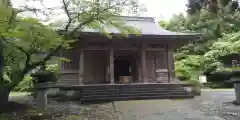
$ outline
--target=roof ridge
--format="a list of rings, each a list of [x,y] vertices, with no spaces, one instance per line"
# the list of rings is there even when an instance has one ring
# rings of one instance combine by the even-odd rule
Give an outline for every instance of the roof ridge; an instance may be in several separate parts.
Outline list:
[[[133,16],[119,16],[119,18],[124,20],[131,21],[144,21],[151,22],[155,22],[155,18],[153,17],[147,17]]]

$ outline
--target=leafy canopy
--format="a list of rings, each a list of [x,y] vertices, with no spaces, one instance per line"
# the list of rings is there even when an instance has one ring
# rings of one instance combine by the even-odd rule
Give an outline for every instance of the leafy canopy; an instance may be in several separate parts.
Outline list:
[[[169,21],[165,22],[160,22],[160,25],[162,25],[166,28],[173,31],[178,31],[183,32],[190,31],[202,33],[202,38],[197,41],[191,41],[178,50],[175,54],[175,61],[176,66],[175,68],[177,76],[187,79],[191,79],[191,75],[193,75],[197,72],[198,73],[214,73],[219,71],[223,71],[226,66],[220,58],[227,55],[239,53],[239,48],[238,44],[239,40],[240,20],[240,16],[239,5],[237,1],[233,0],[189,0],[188,5],[187,15],[180,14],[178,15],[174,15]],[[197,62],[199,64],[193,64]]]
[[[143,8],[138,4],[137,0],[89,0],[61,0],[61,5],[57,8],[38,9],[33,6],[26,5],[19,8],[13,8],[10,0],[1,0],[0,9],[0,45],[4,48],[3,52],[5,54],[0,58],[4,58],[4,65],[0,67],[0,68],[4,70],[4,75],[1,75],[0,88],[6,88],[7,90],[11,90],[20,83],[27,74],[38,67],[44,65],[53,58],[54,55],[61,49],[66,49],[71,48],[70,44],[76,40],[75,35],[82,31],[85,28],[91,28],[98,29],[103,34],[109,37],[112,37],[107,33],[106,28],[111,27],[115,27],[126,36],[129,34],[138,34],[135,28],[125,25],[123,21],[119,20],[118,17],[123,13],[137,14]],[[41,21],[37,18],[29,17],[24,16],[23,12],[31,12],[35,14],[43,14],[50,24],[46,24],[46,21]],[[59,13],[65,17],[61,21],[52,21],[53,18],[56,11],[62,11]],[[44,0],[32,0],[35,2],[39,2],[44,4]],[[61,35],[55,30],[60,27]]]

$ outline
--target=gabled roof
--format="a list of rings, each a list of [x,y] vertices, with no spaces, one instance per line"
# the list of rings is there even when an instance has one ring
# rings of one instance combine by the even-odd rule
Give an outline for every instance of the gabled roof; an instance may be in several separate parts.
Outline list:
[[[169,31],[163,28],[155,22],[155,19],[151,17],[138,17],[126,16],[123,16],[119,17],[126,25],[134,27],[140,31],[142,35],[168,35],[174,35],[172,36],[179,35],[196,35],[198,34],[192,33],[185,33],[175,32]],[[117,34],[121,32],[118,29],[114,28],[106,28],[107,32],[109,33],[113,33]],[[90,29],[86,28],[82,31],[87,32],[99,32],[99,31],[95,29]]]
[[[200,35],[199,33],[185,33],[175,32],[169,31],[161,27],[155,20],[155,18],[151,17],[144,17],[126,16],[119,16],[121,17],[116,17],[118,18],[127,25],[135,28],[141,32],[141,36],[152,36],[162,38],[168,38],[185,39],[199,39]],[[112,28],[105,28],[106,32],[110,33],[111,34],[120,34],[121,32],[116,28],[110,27]],[[84,28],[82,31],[85,33],[99,33],[99,30],[95,29],[88,28]]]

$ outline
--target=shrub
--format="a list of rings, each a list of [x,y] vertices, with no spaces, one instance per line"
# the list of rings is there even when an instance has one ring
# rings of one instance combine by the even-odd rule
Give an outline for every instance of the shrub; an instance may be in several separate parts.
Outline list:
[[[32,80],[33,80],[31,76],[29,75],[25,77],[23,81],[21,81],[19,85],[16,87],[15,87],[14,91],[25,92],[29,92],[33,90],[33,85]]]
[[[59,75],[60,73],[60,69],[58,64],[50,64],[46,66],[46,70],[56,73],[56,75]]]
[[[190,84],[192,89],[192,91],[191,92],[195,95],[201,95],[201,88],[205,87],[202,85],[204,84],[202,84],[197,80],[190,80],[182,82],[182,83],[186,84]]]
[[[33,82],[33,78],[29,75],[27,75],[24,79],[24,80],[20,82],[20,84],[16,87],[15,88],[13,91],[24,92],[30,92],[34,91],[33,86],[34,88]],[[56,73],[57,77],[56,75],[57,79],[60,72],[60,68],[59,70],[58,64],[50,64],[46,66],[46,69],[49,71]]]
[[[40,69],[36,69],[31,75],[34,79],[33,80],[34,83],[38,83],[51,82],[55,82],[53,83],[57,82],[59,73],[59,69],[58,64],[48,64],[48,65],[40,67],[38,68]]]
[[[182,83],[189,84],[190,84],[194,86],[194,87],[203,88],[205,86],[197,80],[187,80],[189,81],[185,81]]]
[[[229,82],[208,82],[207,85],[211,88],[233,88],[233,84]]]

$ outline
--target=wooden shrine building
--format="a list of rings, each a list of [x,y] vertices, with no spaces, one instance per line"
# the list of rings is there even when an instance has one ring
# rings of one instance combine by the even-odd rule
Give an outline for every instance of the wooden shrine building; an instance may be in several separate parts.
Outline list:
[[[174,81],[174,68],[173,51],[189,41],[190,40],[198,39],[200,37],[196,34],[188,33],[180,33],[168,31],[162,28],[156,23],[154,18],[146,17],[120,17],[127,25],[132,26],[141,31],[141,36],[119,37],[114,37],[110,40],[106,37],[95,30],[84,30],[85,34],[82,35],[82,40],[75,42],[72,49],[65,51],[61,51],[61,56],[65,57],[71,61],[61,63],[61,77],[60,84],[68,84],[72,85],[81,84],[94,84],[123,83],[124,81],[130,83],[169,83]],[[109,29],[108,33],[116,34],[120,34],[116,29]]]
[[[127,25],[132,26],[140,30],[141,34],[140,36],[121,37],[114,37],[110,40],[106,37],[95,30],[86,30],[83,35],[83,40],[80,40],[74,43],[73,48],[67,51],[62,51],[60,54],[70,60],[70,62],[65,62],[61,63],[61,74],[62,72],[60,83],[73,85],[80,84],[95,84],[122,83],[124,79],[129,79],[124,82],[133,83],[169,83],[174,81],[174,70],[173,51],[189,41],[190,40],[198,39],[200,37],[195,34],[183,33],[171,32],[166,30],[162,28],[156,23],[154,18],[146,17],[121,17],[122,19]],[[113,29],[109,29],[108,33],[119,34],[117,30]]]
[[[132,17],[122,16],[121,20],[128,25],[140,30],[141,34],[140,36],[118,37],[114,36],[111,40],[101,34],[96,30],[86,28],[81,36],[81,40],[76,41],[72,46],[73,48],[69,50],[61,51],[61,56],[65,57],[71,61],[67,62],[61,62],[61,76],[58,84],[72,86],[92,86],[96,89],[105,91],[108,91],[108,97],[116,94],[118,98],[122,89],[120,86],[139,85],[151,84],[156,86],[148,86],[144,92],[151,91],[146,94],[152,94],[152,97],[160,96],[151,93],[156,92],[156,89],[151,88],[159,88],[164,86],[158,86],[161,84],[169,84],[174,83],[175,79],[174,68],[173,51],[181,46],[191,40],[199,39],[199,35],[191,33],[181,33],[168,31],[162,28],[156,23],[154,18],[146,17]],[[105,86],[114,86],[118,89],[118,93],[111,93],[110,89]],[[112,34],[118,35],[119,31],[113,27],[107,31]],[[96,96],[91,97],[91,99],[100,98],[107,98],[99,95],[102,94],[96,91]],[[137,86],[132,86],[124,89],[123,92],[129,89],[137,89]],[[85,99],[90,99],[89,96],[93,95],[91,90],[87,95]],[[138,86],[138,91],[143,91],[143,86]],[[125,93],[121,93],[122,97],[126,98]],[[97,89],[96,86],[103,86]],[[172,86],[166,86],[170,88]],[[135,96],[138,93],[134,93]],[[171,95],[175,95],[172,92]],[[112,96],[114,99],[116,96]]]

